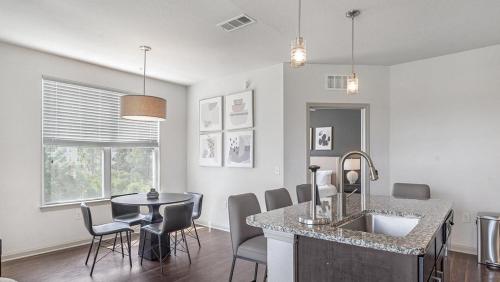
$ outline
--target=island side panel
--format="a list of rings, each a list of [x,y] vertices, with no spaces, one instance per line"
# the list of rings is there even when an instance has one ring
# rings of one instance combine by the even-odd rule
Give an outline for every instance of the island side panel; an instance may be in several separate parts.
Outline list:
[[[296,247],[296,237],[294,234],[269,230],[264,230],[264,234],[267,239],[267,263],[268,281],[279,282],[291,282],[296,281],[295,269]]]
[[[418,256],[407,255],[378,250],[307,237],[301,236],[297,236],[296,265],[296,281],[302,282],[311,281],[372,281],[376,282],[383,281],[418,281]]]

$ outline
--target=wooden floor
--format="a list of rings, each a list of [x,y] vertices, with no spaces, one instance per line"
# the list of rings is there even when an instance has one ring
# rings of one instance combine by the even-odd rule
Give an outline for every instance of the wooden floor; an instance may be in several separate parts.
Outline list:
[[[182,252],[168,258],[165,266],[165,275],[161,275],[158,262],[144,261],[144,265],[140,267],[137,252],[137,241],[133,248],[133,266],[131,270],[126,256],[124,260],[119,253],[106,255],[101,261],[96,264],[93,277],[89,277],[90,267],[83,265],[88,248],[84,246],[4,263],[3,268],[3,276],[15,279],[20,282],[27,281],[48,281],[52,282],[65,281],[193,281],[227,281],[231,264],[232,254],[229,233],[221,231],[203,228],[199,232],[202,246],[200,250],[195,240],[188,238],[192,261],[190,266],[186,255]],[[490,270],[483,266],[477,265],[475,256],[451,252],[448,261],[448,281],[500,281],[500,271]],[[254,264],[249,262],[238,260],[236,266],[233,281],[252,281]],[[258,281],[262,281],[265,267],[259,267]]]

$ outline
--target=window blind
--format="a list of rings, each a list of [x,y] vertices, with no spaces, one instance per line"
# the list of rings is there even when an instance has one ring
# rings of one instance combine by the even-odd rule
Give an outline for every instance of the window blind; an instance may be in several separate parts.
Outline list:
[[[120,117],[120,98],[124,93],[44,78],[42,82],[43,100],[43,144],[68,145],[111,146],[158,146],[159,140],[159,122],[137,121],[125,120]]]

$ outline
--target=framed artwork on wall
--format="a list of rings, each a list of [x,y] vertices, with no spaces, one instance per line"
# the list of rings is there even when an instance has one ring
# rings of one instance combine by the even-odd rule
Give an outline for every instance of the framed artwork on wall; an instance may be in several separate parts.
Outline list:
[[[215,133],[200,134],[199,143],[199,162],[200,166],[217,167],[222,167],[222,132],[217,132]]]
[[[333,127],[318,127],[314,129],[314,150],[333,150]]]
[[[249,128],[253,127],[253,91],[251,90],[233,94],[225,96],[225,109],[224,113],[225,117],[224,121],[225,125],[225,129],[229,130]]]
[[[225,137],[225,148],[224,152],[225,158],[225,167],[234,167],[253,168],[253,155],[254,151],[253,136],[253,130],[246,130],[244,131],[236,131],[226,132]]]
[[[212,98],[206,99],[199,101],[199,131],[202,132],[217,131],[221,131],[223,126],[222,115],[222,97],[216,97]]]

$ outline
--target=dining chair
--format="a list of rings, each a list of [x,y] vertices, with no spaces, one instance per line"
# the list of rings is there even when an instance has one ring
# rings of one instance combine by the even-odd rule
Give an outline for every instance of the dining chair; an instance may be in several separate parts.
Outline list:
[[[298,202],[298,203],[302,203],[307,202],[312,200],[311,191],[311,184],[300,184],[296,186],[296,191]],[[319,205],[321,204],[320,200],[318,188],[316,186],[316,191],[317,195],[316,200],[317,198],[316,204]]]
[[[180,245],[180,250],[186,252],[191,265],[191,260],[188,246],[184,230],[190,226],[192,222],[193,202],[187,202],[187,203],[176,205],[169,205],[164,208],[163,222],[151,224],[142,227],[141,229],[144,233],[141,253],[141,266],[142,264],[144,255],[146,235],[148,233],[152,236],[158,236],[158,246],[156,246],[152,246],[151,251],[154,251],[156,247],[159,249],[159,260],[162,274],[164,273],[163,266],[163,257],[161,245],[162,244],[161,240],[162,236],[166,233],[170,234],[174,232],[180,231],[182,237],[180,241],[174,240],[174,249],[177,250],[177,246]],[[173,239],[171,235],[170,237],[171,241]],[[181,243],[185,243],[183,247]]]
[[[278,188],[280,189],[276,189],[265,191],[265,197],[266,209],[269,211],[285,207],[290,206],[293,204],[289,193],[287,189],[285,188]]]
[[[198,233],[197,232],[196,225],[194,220],[200,218],[202,210],[203,196],[204,195],[200,193],[190,192],[186,192],[184,193],[192,196],[191,202],[193,202],[193,205],[192,224],[191,228],[186,229],[186,235],[193,238],[197,240],[200,249],[202,247],[201,246]],[[177,236],[177,232],[176,231],[175,236]],[[174,255],[176,251],[177,250],[174,250]],[[194,230],[194,235],[193,233]]]
[[[394,183],[393,186],[392,195],[394,198],[409,199],[426,200],[430,199],[430,189],[429,185],[423,184],[401,183]]]
[[[125,223],[131,226],[141,225],[146,216],[140,213],[140,206],[135,206],[119,204],[111,202],[112,219],[116,222],[120,222]],[[115,235],[113,246],[113,252],[115,248],[118,235],[120,235],[120,240],[122,252],[123,255],[123,239],[121,233]],[[118,197],[139,194],[137,193],[131,193],[127,194],[114,195],[110,197],[112,199]]]
[[[241,259],[256,263],[255,264],[254,279],[255,282],[257,278],[258,265],[261,264],[267,265],[267,240],[264,236],[261,228],[254,227],[246,224],[246,217],[248,216],[257,214],[261,212],[260,206],[256,196],[252,193],[245,193],[247,194],[234,195],[230,196],[228,200],[229,223],[230,227],[230,235],[232,244],[233,256],[232,264],[230,272],[229,281],[231,282],[232,280],[236,259]],[[264,281],[267,277],[267,267],[266,269]]]
[[[94,257],[91,269],[90,276],[92,276],[96,262],[99,250],[101,246],[103,236],[125,232],[126,234],[130,267],[132,267],[131,252],[131,236],[133,231],[128,224],[120,222],[115,222],[98,225],[93,225],[91,211],[85,202],[81,202],[81,209],[83,217],[84,225],[88,232],[93,236],[85,263],[87,265],[96,237],[99,237],[98,245],[95,251]],[[122,251],[122,258],[124,255]]]

